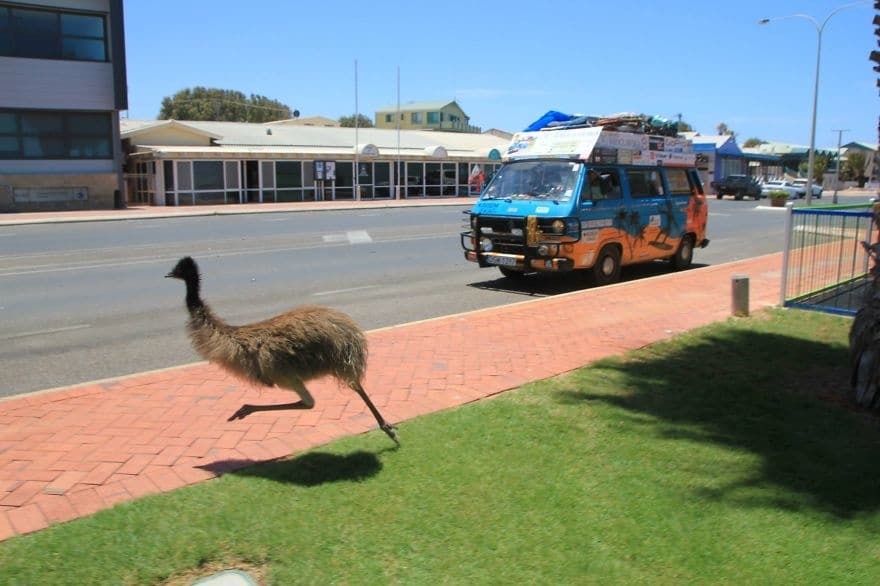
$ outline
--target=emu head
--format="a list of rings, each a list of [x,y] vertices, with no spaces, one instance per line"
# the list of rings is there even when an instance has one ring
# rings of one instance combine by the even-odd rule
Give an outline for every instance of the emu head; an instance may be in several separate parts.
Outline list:
[[[171,272],[166,275],[166,278],[174,278],[182,280],[188,283],[198,283],[200,279],[198,266],[194,260],[191,257],[187,256],[180,259]]]

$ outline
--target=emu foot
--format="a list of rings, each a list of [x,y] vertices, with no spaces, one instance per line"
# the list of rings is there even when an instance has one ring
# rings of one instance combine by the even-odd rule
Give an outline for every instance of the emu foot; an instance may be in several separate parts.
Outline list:
[[[380,426],[380,430],[381,428],[399,447],[400,443],[396,431],[397,428],[390,424],[386,423]]]
[[[232,421],[236,420],[243,419],[254,412],[258,410],[257,406],[248,404],[243,404],[240,408],[227,419],[227,421]]]

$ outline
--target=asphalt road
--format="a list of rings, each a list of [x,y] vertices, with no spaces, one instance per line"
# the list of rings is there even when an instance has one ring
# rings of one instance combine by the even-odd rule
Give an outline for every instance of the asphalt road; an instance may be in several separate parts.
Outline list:
[[[191,255],[201,264],[204,297],[218,315],[234,325],[265,318],[301,303],[329,304],[351,314],[366,330],[570,291],[585,286],[579,280],[537,277],[514,283],[493,269],[480,269],[463,259],[458,236],[465,224],[464,206],[196,217],[0,227],[0,395],[11,395],[199,361],[185,337],[184,286],[179,281],[163,278],[180,256]],[[782,250],[783,212],[759,209],[750,201],[710,201],[709,247],[695,252],[695,265],[716,264]],[[623,279],[648,277],[666,271],[664,262],[644,267],[624,269]]]

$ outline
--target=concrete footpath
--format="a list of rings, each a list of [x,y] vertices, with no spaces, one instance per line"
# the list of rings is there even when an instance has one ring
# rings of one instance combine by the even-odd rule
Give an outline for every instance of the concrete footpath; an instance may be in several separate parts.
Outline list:
[[[200,482],[258,462],[289,456],[348,435],[377,430],[374,418],[355,394],[326,379],[309,384],[318,405],[311,411],[259,412],[239,421],[225,421],[243,403],[269,403],[294,401],[292,393],[244,384],[205,362],[0,400],[0,540],[36,531],[57,523],[79,518],[130,500]],[[369,331],[370,359],[365,388],[388,421],[398,423],[402,449],[407,449],[407,419],[480,399],[664,339],[731,316],[732,275],[749,275],[751,311],[779,303],[782,254],[771,255],[493,308]],[[219,213],[224,210],[144,208],[103,212],[61,212],[76,215],[66,221],[86,221],[86,215],[134,218],[186,212]],[[14,214],[19,222],[64,221],[55,213],[32,219],[25,214]],[[359,202],[358,207],[389,207],[397,202]],[[467,202],[449,199],[440,205],[460,205]],[[280,207],[266,209],[264,203],[260,211],[291,211]],[[319,202],[317,209],[331,209],[329,203]]]

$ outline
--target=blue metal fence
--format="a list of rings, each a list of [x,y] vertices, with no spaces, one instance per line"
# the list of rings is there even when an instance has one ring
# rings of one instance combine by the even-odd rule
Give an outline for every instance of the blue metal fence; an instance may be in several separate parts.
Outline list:
[[[864,302],[868,276],[869,258],[861,242],[877,243],[877,228],[874,224],[871,203],[848,206],[801,208],[787,207],[781,295],[782,306],[822,311],[853,316]]]

